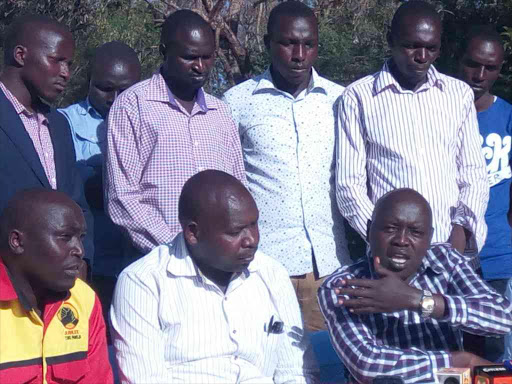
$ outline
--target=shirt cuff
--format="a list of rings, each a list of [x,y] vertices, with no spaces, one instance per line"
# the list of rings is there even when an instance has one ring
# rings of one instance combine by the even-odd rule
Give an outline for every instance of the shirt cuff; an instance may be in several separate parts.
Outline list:
[[[468,309],[467,304],[463,296],[453,296],[443,295],[448,309],[448,315],[443,320],[447,321],[453,325],[465,325],[468,321]]]
[[[438,371],[439,370],[443,368],[450,367],[450,355],[448,352],[440,351],[428,351],[427,354],[430,360],[432,368],[433,379],[435,380],[435,376]]]
[[[471,219],[472,214],[470,210],[463,203],[459,202],[456,209],[454,214],[452,216],[452,225],[459,225],[466,229],[470,233],[470,237],[466,241],[465,251],[464,254],[467,255],[474,255],[476,258],[478,255],[478,246],[475,233],[475,218]]]

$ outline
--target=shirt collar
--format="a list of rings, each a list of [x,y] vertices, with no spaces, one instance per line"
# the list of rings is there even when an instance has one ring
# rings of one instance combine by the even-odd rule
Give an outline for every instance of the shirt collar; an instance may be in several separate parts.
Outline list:
[[[95,118],[99,119],[104,120],[100,113],[94,108],[90,102],[89,97],[86,98],[86,99],[81,102],[80,103],[81,107],[82,107],[79,112],[80,114],[84,116],[86,115],[90,115]]]
[[[275,87],[269,67],[265,72],[261,75],[257,85],[253,91],[253,95],[261,91],[270,90],[275,90],[279,92],[283,92]],[[318,74],[314,68],[312,68],[312,74],[308,86],[306,90],[306,95],[314,91],[317,91],[322,93],[327,94],[327,88],[324,84],[324,79]]]
[[[387,60],[384,65],[381,71],[378,72],[376,80],[374,84],[374,93],[377,94],[390,88],[394,88],[400,92],[413,92],[408,90],[403,90],[399,83],[394,77],[391,72],[389,66],[389,60]],[[441,77],[439,73],[433,65],[431,65],[427,73],[427,82],[420,87],[416,92],[418,92],[429,88],[436,87],[443,91],[444,89],[444,81]]]
[[[30,311],[32,308],[25,296],[16,288],[13,280],[12,280],[6,267],[2,260],[0,258],[0,301],[11,301],[18,300],[25,310]]]
[[[22,112],[30,116],[34,114],[26,109],[24,105],[19,102],[19,101],[1,81],[0,83],[0,87],[6,96],[13,106],[17,114],[20,115]],[[45,103],[38,98],[37,107],[37,112],[38,112],[45,116],[45,119],[42,121],[46,121],[46,116],[50,111],[50,107]]]
[[[168,102],[172,105],[178,107],[177,102],[161,73],[161,68],[156,72],[155,72],[150,80],[148,93],[147,100],[152,101],[164,102]],[[196,103],[205,114],[208,110],[214,110],[218,108],[213,104],[208,98],[202,87],[197,92],[196,99]]]

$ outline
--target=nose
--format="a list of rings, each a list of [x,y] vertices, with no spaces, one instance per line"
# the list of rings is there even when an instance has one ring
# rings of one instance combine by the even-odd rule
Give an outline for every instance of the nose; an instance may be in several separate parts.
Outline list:
[[[408,239],[406,231],[406,229],[401,229],[395,233],[395,235],[392,240],[393,244],[394,245],[402,247],[404,247],[408,245]]]
[[[427,61],[427,52],[426,48],[419,48],[416,52],[416,56],[415,58],[417,62],[422,63],[426,63]]]
[[[78,257],[81,259],[83,259],[85,253],[83,243],[81,239],[77,239],[73,245],[72,252],[73,255]]]
[[[485,67],[482,65],[476,72],[475,70],[474,76],[474,80],[477,81],[481,82],[481,81],[485,80]]]
[[[194,67],[193,67],[195,71],[202,74],[204,71],[204,66],[203,59],[200,57],[194,61]]]
[[[299,62],[303,62],[305,59],[305,48],[303,44],[296,44],[293,46],[292,59],[294,61]]]
[[[242,245],[245,248],[256,248],[259,242],[259,233],[258,228],[248,230],[246,235],[243,240]]]
[[[70,76],[70,72],[71,72],[69,63],[63,62],[61,66],[60,76],[67,82],[69,80]]]

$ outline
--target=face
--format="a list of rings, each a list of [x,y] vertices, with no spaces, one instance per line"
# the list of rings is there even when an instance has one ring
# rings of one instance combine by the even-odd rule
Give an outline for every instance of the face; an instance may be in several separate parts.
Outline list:
[[[467,83],[473,90],[475,94],[475,100],[479,98],[490,91],[494,83],[497,79],[501,70],[503,63],[503,48],[496,42],[486,41],[479,38],[473,38],[469,44],[460,62],[459,69],[461,79]]]
[[[125,90],[140,80],[140,67],[134,63],[126,63],[119,61],[114,61],[109,63],[96,65],[93,69],[89,85],[89,100],[93,107],[105,118],[116,97]]]
[[[294,17],[282,16],[272,32],[271,36],[267,36],[268,47],[272,62],[272,67],[274,71],[278,72],[285,81],[293,85],[308,85],[311,73],[311,69],[318,56],[318,28],[316,20],[313,18]]]
[[[32,35],[25,47],[19,45],[15,49],[15,53],[17,61],[22,63],[23,67],[22,72],[22,78],[30,92],[34,92],[40,97],[50,102],[56,99],[64,90],[70,78],[70,69],[74,52],[74,43],[71,33],[54,27],[49,27],[45,28],[41,28]]]
[[[397,73],[398,80],[400,84],[408,88],[415,88],[418,84],[422,84],[426,79],[427,73],[431,65],[438,57],[440,53],[441,41],[441,26],[439,22],[430,19],[405,16],[400,28],[399,36],[388,35],[388,42],[391,48],[392,60]]]
[[[403,201],[395,201],[394,203],[384,202],[388,207],[381,207],[371,225],[369,234],[371,251],[374,257],[379,257],[382,265],[386,268],[399,274],[402,279],[406,280],[417,271],[430,245],[432,233],[431,223],[429,219],[428,210],[421,205],[413,202]]]
[[[259,242],[258,220],[259,214],[256,204],[248,192],[242,193],[229,193],[223,204],[208,213],[198,222],[197,247],[203,263],[214,269],[224,272],[240,272],[247,268],[254,258]]]
[[[78,276],[80,263],[84,253],[82,242],[86,231],[86,223],[81,209],[75,204],[69,203],[63,204],[45,204],[38,213],[39,219],[30,228],[23,232],[22,248],[23,252],[21,256],[24,260],[23,271],[32,288],[55,292],[65,292],[73,287]]]
[[[215,57],[215,43],[212,31],[207,28],[192,28],[194,29],[178,31],[175,42],[166,47],[161,47],[161,50],[164,55],[164,70],[173,85],[182,89],[188,89],[197,90],[204,85],[213,66]]]

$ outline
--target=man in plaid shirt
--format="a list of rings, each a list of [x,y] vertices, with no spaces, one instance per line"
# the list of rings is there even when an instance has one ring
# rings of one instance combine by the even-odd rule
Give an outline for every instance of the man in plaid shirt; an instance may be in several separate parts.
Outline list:
[[[216,169],[229,173],[246,184],[245,173],[239,136],[227,105],[216,98],[205,93],[202,88],[214,63],[215,41],[213,32],[208,23],[197,14],[188,10],[180,10],[169,16],[162,26],[160,50],[164,57],[164,62],[160,70],[149,79],[141,82],[128,89],[117,98],[109,112],[107,138],[107,155],[105,167],[105,198],[108,214],[114,222],[125,230],[134,246],[141,252],[149,252],[153,247],[170,242],[181,229],[178,219],[178,199],[183,185],[191,176],[205,169]]]
[[[329,330],[333,346],[355,380],[360,383],[370,383],[378,375],[394,375],[403,378],[406,383],[435,383],[435,372],[442,367],[471,367],[489,362],[475,355],[462,351],[462,331],[487,336],[506,334],[512,330],[512,304],[483,282],[469,265],[470,258],[462,255],[447,243],[431,244],[432,232],[432,211],[427,201],[416,191],[405,188],[390,192],[377,201],[369,229],[370,252],[367,257],[355,264],[341,268],[325,281],[319,291],[319,302]]]

